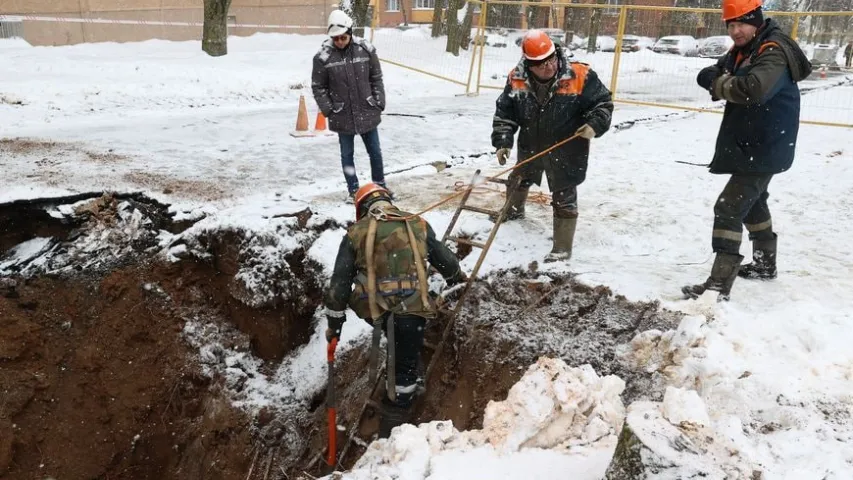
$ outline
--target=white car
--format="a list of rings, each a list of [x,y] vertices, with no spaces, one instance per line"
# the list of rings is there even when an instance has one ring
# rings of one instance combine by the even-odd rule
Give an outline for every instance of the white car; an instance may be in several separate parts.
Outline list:
[[[646,49],[650,49],[654,46],[655,40],[651,38],[632,35],[623,35],[622,52],[637,52]]]
[[[734,44],[733,40],[729,36],[725,35],[723,36],[715,36],[709,37],[704,40],[699,48],[698,53],[699,56],[705,58],[721,58],[731,49]]]
[[[678,35],[674,36],[666,36],[659,39],[655,44],[652,50],[657,53],[664,53],[675,54],[683,56],[694,56],[698,55],[698,43],[694,37],[685,35]]]

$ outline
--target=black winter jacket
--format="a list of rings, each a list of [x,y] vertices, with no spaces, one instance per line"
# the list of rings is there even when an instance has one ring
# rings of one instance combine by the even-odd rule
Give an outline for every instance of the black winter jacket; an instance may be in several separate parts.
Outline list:
[[[711,95],[727,101],[710,169],[711,173],[730,174],[775,174],[788,170],[793,162],[799,126],[800,92],[797,83],[811,73],[811,64],[795,41],[782,32],[774,20],[768,18],[754,40],[743,48],[734,48],[714,66],[705,69],[715,69],[718,76],[711,84]]]
[[[522,161],[574,135],[577,130],[585,124],[589,124],[595,131],[597,138],[609,130],[613,108],[610,91],[601,83],[596,73],[586,64],[571,61],[561,48],[557,46],[558,72],[547,101],[541,106],[533,91],[531,75],[523,59],[510,73],[503,92],[496,101],[496,112],[493,121],[492,143],[495,148],[513,148],[514,133],[520,130],[518,141],[518,160]],[[589,151],[589,141],[581,138],[567,143],[533,162],[552,167],[557,185],[550,185],[551,190],[555,191],[571,184],[578,185],[585,180]]]
[[[331,39],[327,39],[313,59],[312,90],[316,102],[320,110],[329,120],[329,130],[345,134],[363,134],[376,128],[381,123],[381,113],[385,107],[385,94],[380,63],[374,47],[366,40],[353,36],[349,45],[343,50],[336,48]]]

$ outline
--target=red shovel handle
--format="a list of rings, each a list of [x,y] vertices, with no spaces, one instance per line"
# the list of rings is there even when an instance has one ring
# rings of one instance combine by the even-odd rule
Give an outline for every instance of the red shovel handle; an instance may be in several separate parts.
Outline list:
[[[326,462],[329,467],[333,468],[336,463],[337,452],[336,448],[337,432],[334,379],[334,360],[335,352],[338,342],[338,338],[334,338],[328,343],[327,350],[327,358],[329,370],[329,376],[327,390],[328,438],[328,449]]]

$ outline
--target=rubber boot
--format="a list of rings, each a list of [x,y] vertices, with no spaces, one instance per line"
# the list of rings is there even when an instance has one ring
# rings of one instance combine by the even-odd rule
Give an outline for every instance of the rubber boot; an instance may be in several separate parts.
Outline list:
[[[740,277],[748,279],[754,279],[767,280],[776,278],[777,274],[776,262],[777,250],[777,236],[774,232],[772,240],[755,240],[753,243],[753,262],[745,265],[742,265],[738,273]]]
[[[503,221],[508,221],[522,219],[525,215],[525,206],[529,192],[529,187],[518,187],[510,192],[508,197],[509,207],[507,208],[506,217]],[[496,221],[496,216],[490,216],[490,220],[494,222]]]
[[[408,422],[409,410],[406,408],[391,404],[385,401],[383,401],[380,412],[380,418],[378,438],[387,438],[390,436],[392,429]]]
[[[743,256],[724,253],[717,253],[712,269],[710,277],[702,284],[683,286],[682,291],[685,299],[696,299],[708,290],[719,292],[718,300],[729,300],[731,289],[739,271]]]
[[[544,260],[547,263],[570,260],[572,253],[573,243],[577,222],[577,218],[562,218],[554,216],[553,221],[553,247],[551,252],[547,254]]]

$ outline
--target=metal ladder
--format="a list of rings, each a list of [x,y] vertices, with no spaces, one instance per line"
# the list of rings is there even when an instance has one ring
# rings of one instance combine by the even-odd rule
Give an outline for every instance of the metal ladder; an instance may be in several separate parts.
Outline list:
[[[482,181],[506,185],[508,189],[517,188],[517,180],[511,180],[494,177],[481,177],[479,168],[474,174],[442,238],[442,243],[452,241],[459,245],[465,245],[482,249],[480,255],[452,311],[443,309],[438,310],[448,317],[438,345],[424,342],[424,347],[433,351],[433,353],[424,376],[424,385],[428,384],[431,375],[439,360],[456,318],[470,289],[473,284],[497,233],[506,216],[509,205],[509,194],[500,211],[473,206],[467,204],[473,189]],[[452,235],[454,229],[463,211],[467,211],[489,215],[495,219],[494,224],[485,243],[483,243]],[[385,372],[385,364],[380,364],[378,374],[370,394],[362,406],[351,427],[346,441],[338,456],[338,463],[345,458],[350,446],[354,443],[365,414],[370,407],[378,412],[381,407],[379,403],[374,399],[379,391]],[[319,452],[308,465],[309,470],[324,458],[324,452]],[[360,443],[366,444],[370,441],[359,438]]]

